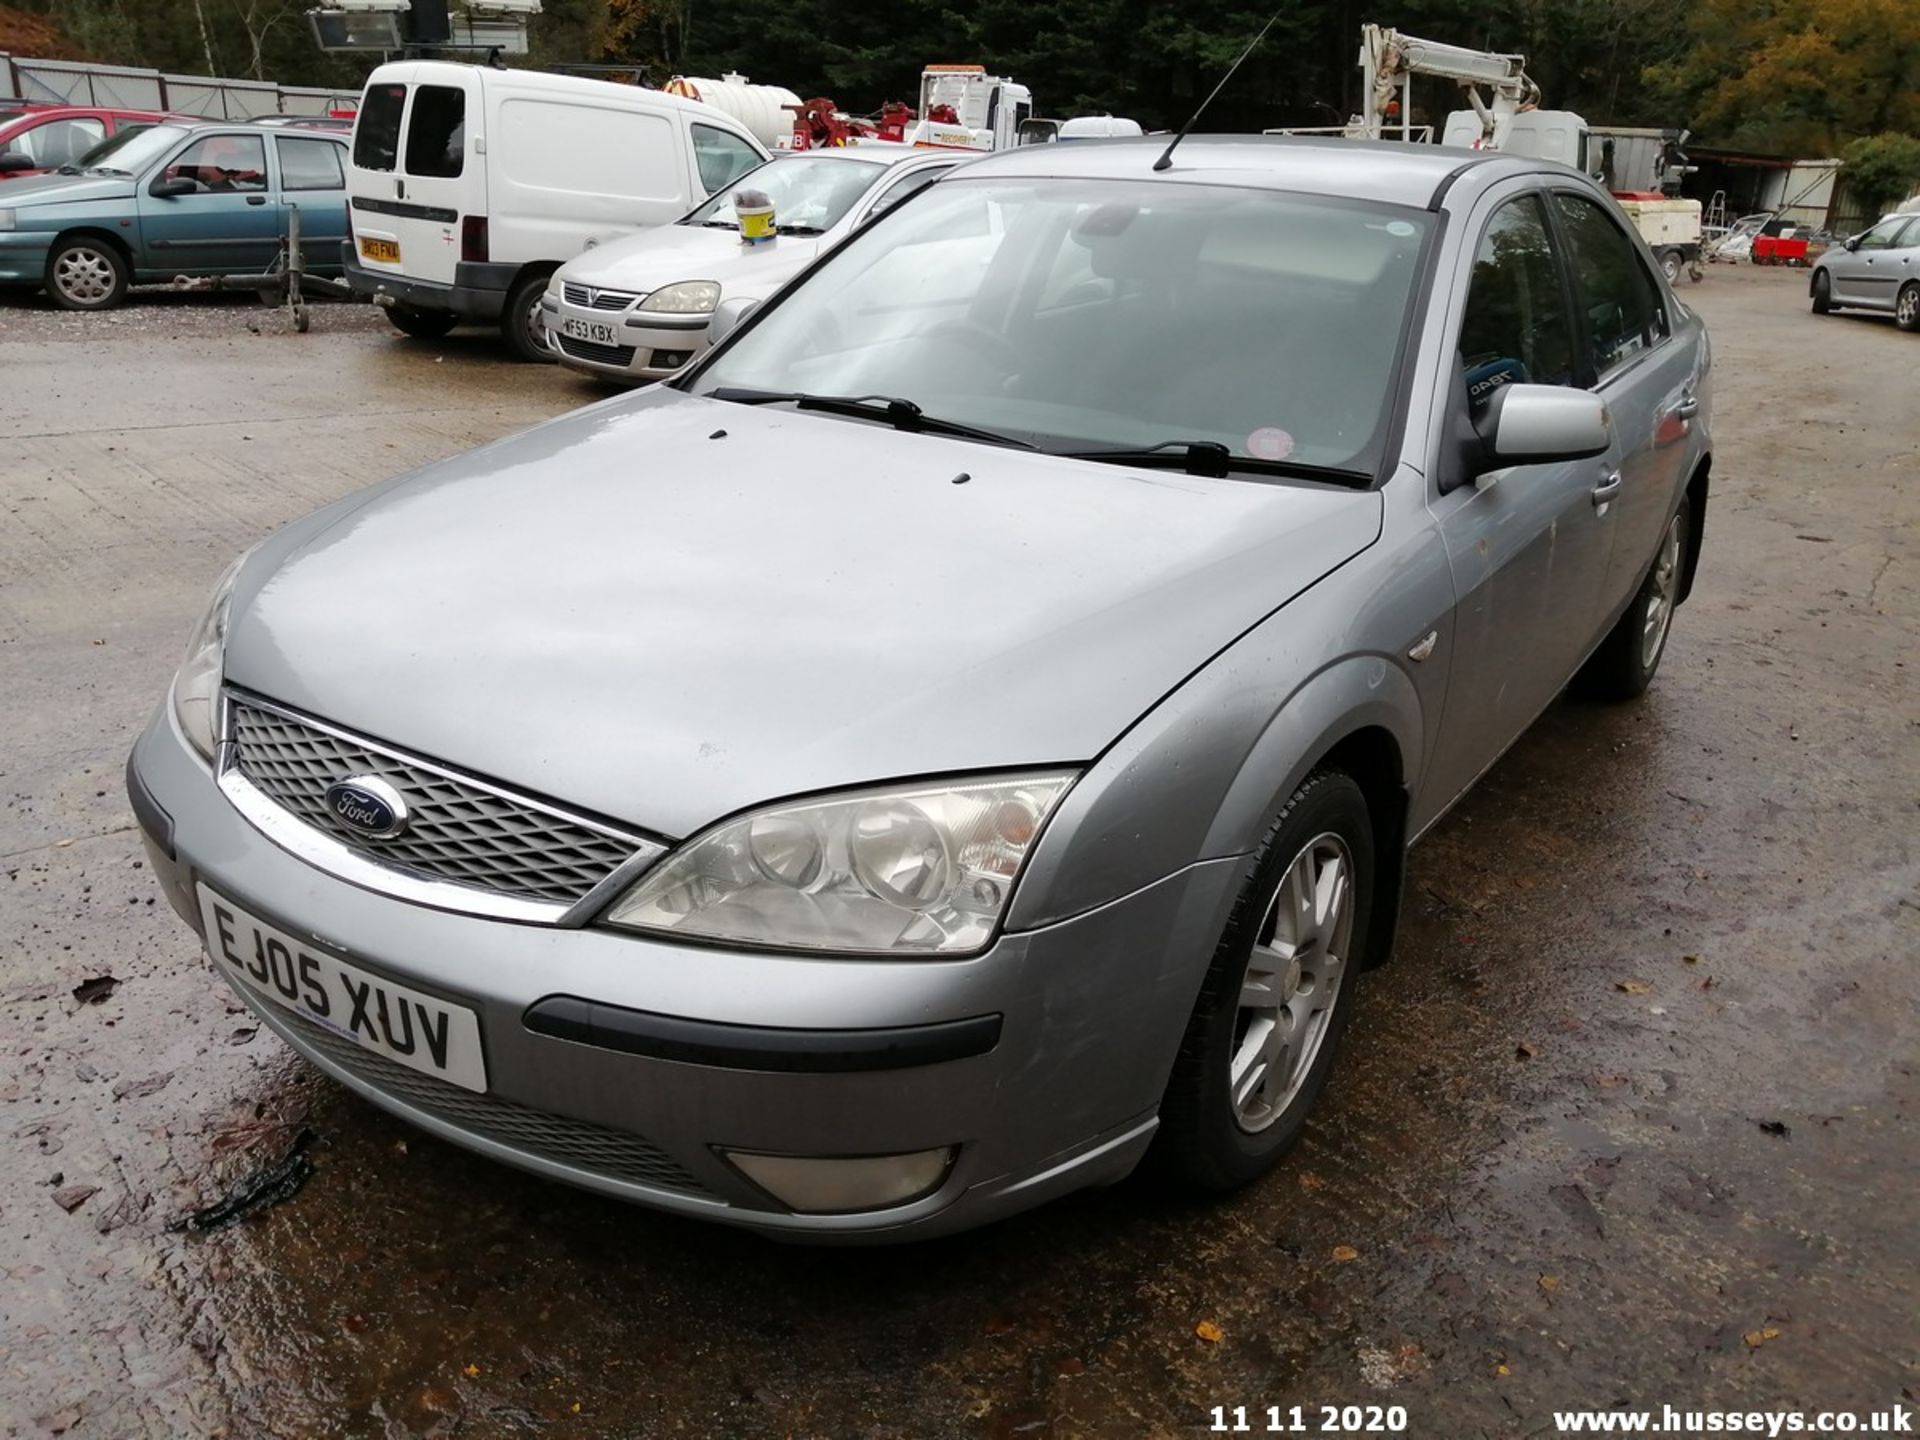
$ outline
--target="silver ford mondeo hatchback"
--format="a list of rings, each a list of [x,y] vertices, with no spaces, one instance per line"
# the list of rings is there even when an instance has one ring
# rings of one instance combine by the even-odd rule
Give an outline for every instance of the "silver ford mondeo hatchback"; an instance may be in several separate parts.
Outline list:
[[[1696,568],[1709,481],[1708,340],[1602,190],[1556,164],[1428,147],[1193,138],[1157,173],[1158,142],[1035,147],[979,160],[889,213],[748,315],[722,308],[723,340],[689,373],[353,495],[263,540],[221,579],[171,690],[133,752],[128,783],[168,898],[202,937],[215,969],[281,1038],[341,1082],[438,1136],[550,1177],[661,1208],[797,1237],[891,1239],[954,1231],[1129,1172],[1147,1155],[1199,1186],[1227,1188],[1263,1174],[1300,1136],[1354,1007],[1356,973],[1391,952],[1406,850],[1572,679],[1620,698],[1646,689]]]

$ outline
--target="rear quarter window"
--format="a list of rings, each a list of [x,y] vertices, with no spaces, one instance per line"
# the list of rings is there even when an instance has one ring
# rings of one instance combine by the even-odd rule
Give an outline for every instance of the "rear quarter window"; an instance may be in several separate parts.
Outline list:
[[[354,133],[353,162],[357,168],[380,171],[393,171],[397,166],[402,118],[408,89],[403,84],[369,86],[363,97]]]

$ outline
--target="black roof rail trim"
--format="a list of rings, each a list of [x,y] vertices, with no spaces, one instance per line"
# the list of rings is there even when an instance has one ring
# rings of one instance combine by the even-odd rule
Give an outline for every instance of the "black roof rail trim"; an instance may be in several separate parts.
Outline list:
[[[1430,212],[1436,213],[1440,210],[1445,197],[1456,180],[1468,170],[1491,160],[1494,157],[1487,155],[1475,155],[1455,168],[1442,178],[1427,206]]]

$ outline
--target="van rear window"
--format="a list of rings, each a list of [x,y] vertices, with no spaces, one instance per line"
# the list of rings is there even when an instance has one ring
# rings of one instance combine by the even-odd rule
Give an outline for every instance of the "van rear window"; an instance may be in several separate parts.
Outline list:
[[[416,90],[407,136],[405,169],[410,175],[432,177],[458,177],[463,171],[465,131],[464,118],[466,92],[458,87],[423,85]]]
[[[380,171],[391,171],[396,167],[403,111],[405,107],[407,86],[395,85],[370,86],[363,97],[354,134],[353,163],[357,168]]]

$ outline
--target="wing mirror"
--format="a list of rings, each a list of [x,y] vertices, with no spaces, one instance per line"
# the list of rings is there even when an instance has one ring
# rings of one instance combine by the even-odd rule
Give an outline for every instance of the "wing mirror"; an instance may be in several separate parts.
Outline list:
[[[39,168],[31,157],[23,153],[15,152],[0,153],[0,174],[17,172]]]
[[[742,297],[734,297],[720,301],[709,323],[708,332],[709,344],[717,346],[744,321],[762,303],[757,299]]]
[[[1559,386],[1515,383],[1497,389],[1473,427],[1478,443],[1478,464],[1472,467],[1478,474],[1511,465],[1562,462],[1598,456],[1606,452],[1612,441],[1611,418],[1603,400],[1590,392]]]
[[[1847,238],[1844,242],[1843,248],[1849,252],[1857,251],[1860,247],[1861,240],[1858,235]]]
[[[155,197],[169,198],[193,194],[196,190],[196,184],[192,179],[182,176],[156,179],[149,188],[149,193]]]

